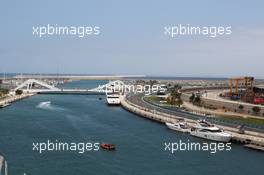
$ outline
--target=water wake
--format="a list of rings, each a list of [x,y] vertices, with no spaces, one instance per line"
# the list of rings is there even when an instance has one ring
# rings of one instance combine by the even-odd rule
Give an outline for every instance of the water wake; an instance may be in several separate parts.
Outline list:
[[[51,104],[51,101],[47,101],[43,102],[40,102],[36,107],[41,109],[55,111],[62,111],[66,109],[59,107],[58,107],[54,105]]]

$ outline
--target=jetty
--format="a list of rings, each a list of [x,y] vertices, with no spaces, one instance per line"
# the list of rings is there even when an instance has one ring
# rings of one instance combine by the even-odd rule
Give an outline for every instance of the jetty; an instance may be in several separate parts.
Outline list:
[[[262,146],[251,144],[245,144],[244,147],[247,148],[256,150],[260,151],[264,151],[264,147]]]
[[[24,93],[26,94],[16,95],[10,95],[1,100],[0,101],[0,108],[3,108],[8,106],[12,103],[18,101],[32,96],[36,94],[32,93]]]

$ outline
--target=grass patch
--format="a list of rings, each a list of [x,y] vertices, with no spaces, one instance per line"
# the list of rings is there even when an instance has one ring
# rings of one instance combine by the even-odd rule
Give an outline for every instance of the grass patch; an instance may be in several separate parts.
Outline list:
[[[160,103],[160,101],[163,101],[167,99],[161,97],[155,96],[145,96],[145,99],[151,102],[155,102],[153,103],[157,102]]]
[[[218,117],[222,118],[226,120],[233,121],[238,121],[245,124],[257,125],[264,126],[264,117],[263,119],[253,118],[246,118],[234,116],[220,116]]]

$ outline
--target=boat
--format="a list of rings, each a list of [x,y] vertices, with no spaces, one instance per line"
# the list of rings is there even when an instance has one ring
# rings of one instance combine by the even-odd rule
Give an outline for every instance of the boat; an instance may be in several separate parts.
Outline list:
[[[208,122],[204,120],[198,120],[196,124],[191,128],[190,134],[193,136],[194,136],[210,140],[214,141],[223,142],[229,142],[231,139],[232,135],[226,132],[225,132],[221,129]]]
[[[10,103],[3,103],[5,104],[1,104],[0,107],[1,108],[2,108],[6,107],[10,105]]]
[[[120,99],[120,95],[118,94],[108,94],[107,93],[106,98],[108,105],[119,105],[121,103]]]
[[[108,150],[115,150],[115,146],[116,145],[107,143],[103,143],[99,146],[103,149]]]
[[[189,132],[190,132],[190,127],[188,126],[186,121],[182,119],[179,119],[179,120],[173,123],[167,122],[165,123],[167,127],[173,130],[181,132],[186,132],[184,133]]]
[[[51,101],[44,101],[46,102],[41,102],[41,105],[50,105],[51,103]]]

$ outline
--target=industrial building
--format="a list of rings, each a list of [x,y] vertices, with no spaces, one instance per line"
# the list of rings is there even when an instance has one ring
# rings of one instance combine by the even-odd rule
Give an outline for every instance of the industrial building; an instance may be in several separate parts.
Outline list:
[[[222,96],[228,97],[232,100],[240,100],[244,102],[255,104],[264,104],[264,88],[255,86],[254,85],[255,80],[254,77],[238,77],[234,78],[230,78],[229,81],[229,92]]]

